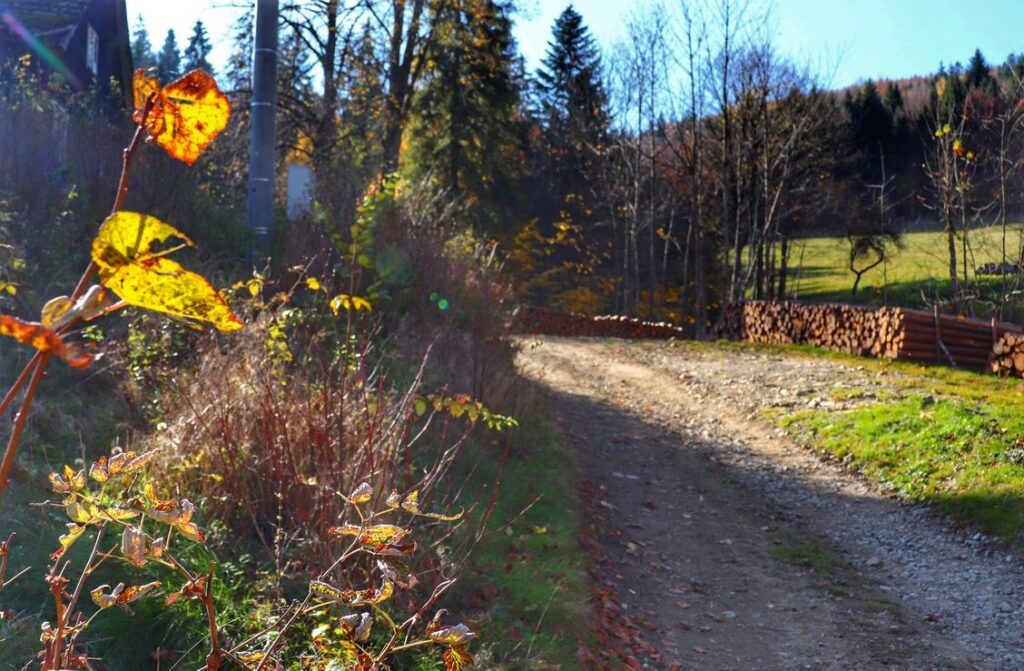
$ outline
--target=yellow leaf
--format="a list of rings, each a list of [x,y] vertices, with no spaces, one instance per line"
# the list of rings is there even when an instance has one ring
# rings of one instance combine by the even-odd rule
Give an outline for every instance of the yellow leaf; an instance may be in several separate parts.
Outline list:
[[[370,302],[365,299],[361,297],[355,296],[351,296],[351,304],[355,310],[363,309],[369,312],[372,308]]]
[[[329,307],[336,316],[342,308],[349,310],[352,308],[352,302],[349,296],[345,294],[339,294],[331,299],[329,303]]]
[[[150,136],[173,157],[191,165],[215,137],[226,127],[231,111],[230,101],[217,87],[216,83],[210,75],[198,70],[193,71],[160,89],[158,80],[147,76],[141,67],[134,74],[135,121],[141,121],[141,111],[147,98],[152,95],[155,101],[145,124]]]
[[[135,518],[139,515],[139,511],[122,508],[115,508],[105,508],[97,514],[97,516],[119,521],[123,521]]]
[[[66,534],[61,535],[58,540],[60,545],[59,549],[50,555],[50,559],[55,560],[62,556],[67,549],[80,537],[84,534],[86,527],[73,523],[68,523],[66,526],[68,530]]]
[[[51,329],[57,328],[58,320],[69,311],[73,308],[73,303],[69,297],[65,296],[59,296],[48,301],[44,306],[42,310],[40,323],[45,327]]]
[[[395,525],[383,524],[364,527],[347,524],[339,527],[331,527],[330,532],[336,535],[345,535],[358,536],[360,543],[367,545],[379,545],[397,542],[409,534],[408,530]]]
[[[327,583],[320,581],[314,581],[310,583],[311,591],[326,597],[342,600],[345,596],[345,592]]]
[[[99,268],[100,278],[104,286],[112,290],[126,303],[139,307],[180,317],[209,322],[222,331],[233,331],[242,328],[243,324],[233,313],[224,300],[205,278],[198,274],[185,269],[165,255],[181,247],[191,245],[191,241],[173,227],[153,217],[131,212],[117,212],[105,221],[92,245],[92,258]],[[157,251],[152,247],[173,238],[183,239],[183,244],[166,251]]]
[[[146,539],[145,535],[141,529],[130,526],[126,526],[122,534],[121,545],[121,552],[133,566],[140,567],[145,566],[146,560]]]
[[[308,277],[305,282],[308,288],[313,291],[319,291],[321,288],[321,286],[317,279],[312,277]]]
[[[309,584],[312,592],[328,598],[337,600],[352,606],[380,604],[389,599],[394,593],[394,582],[385,578],[379,588],[370,588],[362,590],[340,589],[321,581],[314,581]]]
[[[94,603],[101,609],[109,608],[115,605],[119,596],[124,591],[124,584],[121,583],[109,593],[105,593],[105,590],[110,588],[107,584],[101,585],[90,591],[90,595]]]
[[[348,500],[354,504],[359,504],[369,502],[373,496],[374,492],[373,488],[369,484],[365,482],[361,484],[349,495]]]
[[[142,122],[141,114],[146,102],[150,95],[155,96],[154,105],[159,104],[160,90],[160,81],[155,77],[147,76],[145,69],[139,68],[134,72],[133,81],[133,100],[135,110],[133,116],[133,120],[137,123]]]
[[[427,513],[422,511],[419,504],[419,490],[409,493],[401,505],[402,509],[414,515],[448,522],[460,519],[464,515],[464,510],[455,515],[444,515],[436,513]]]
[[[63,494],[71,492],[70,484],[59,474],[55,472],[51,472],[48,476],[53,492]]]
[[[154,581],[143,585],[131,586],[121,592],[117,599],[117,605],[125,605],[133,602],[160,587],[161,581]]]
[[[419,499],[419,494],[418,490],[414,490],[407,495],[401,506],[404,509],[408,512],[415,514],[420,514]]]
[[[65,509],[68,516],[72,521],[81,524],[87,524],[95,520],[94,510],[91,506],[87,506],[73,499],[68,498],[65,502]]]
[[[98,460],[91,465],[89,471],[89,476],[101,484],[106,482],[109,478],[109,472],[107,466],[107,456],[101,456]]]
[[[476,633],[472,631],[464,624],[458,624],[451,627],[440,629],[429,634],[430,639],[435,642],[443,645],[454,646],[460,646],[464,645],[470,640],[476,637]]]

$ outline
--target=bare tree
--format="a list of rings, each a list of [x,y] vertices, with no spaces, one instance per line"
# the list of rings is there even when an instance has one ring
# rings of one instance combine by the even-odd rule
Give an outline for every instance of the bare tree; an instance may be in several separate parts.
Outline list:
[[[929,132],[925,140],[925,159],[924,171],[929,183],[930,198],[923,204],[936,213],[946,235],[950,284],[950,300],[954,308],[960,309],[962,300],[960,280],[958,275],[957,252],[958,236],[964,236],[965,232],[962,225],[966,224],[966,192],[969,187],[969,176],[965,171],[967,167],[967,156],[964,143],[965,131],[965,116],[962,109],[945,112],[936,104],[933,119],[927,128]]]

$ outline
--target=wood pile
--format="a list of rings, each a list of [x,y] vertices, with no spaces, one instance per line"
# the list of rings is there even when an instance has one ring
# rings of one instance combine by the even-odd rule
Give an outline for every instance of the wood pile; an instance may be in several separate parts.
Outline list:
[[[793,301],[749,301],[727,305],[717,328],[717,337],[766,344],[808,344],[826,349],[861,355],[871,354],[877,340],[879,327],[875,308],[832,303],[818,304],[801,303]]]
[[[730,339],[773,344],[808,344],[830,350],[891,359],[942,363],[1004,371],[1016,366],[1013,359],[1019,352],[1020,374],[1024,376],[1024,336],[1017,337],[1024,329],[1015,325],[902,308],[854,306],[841,304],[812,304],[789,301],[747,301],[726,306],[718,325],[718,336]],[[994,345],[1000,354],[993,354]]]
[[[1024,335],[1018,331],[1002,333],[995,343],[988,365],[988,370],[996,375],[1014,377],[1024,377]]]
[[[594,316],[530,306],[524,306],[519,308],[515,316],[514,328],[517,332],[544,335],[576,337],[607,337],[629,339],[656,339],[685,338],[689,335],[684,329],[665,322],[650,322],[635,318],[623,316]]]

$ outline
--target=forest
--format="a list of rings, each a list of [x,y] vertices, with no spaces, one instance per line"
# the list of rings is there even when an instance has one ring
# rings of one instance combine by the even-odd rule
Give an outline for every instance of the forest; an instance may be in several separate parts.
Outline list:
[[[808,570],[829,592],[806,597],[825,611],[863,586],[862,608],[895,638],[903,618],[872,581],[861,581],[817,531],[732,511],[731,483],[752,481],[733,456],[677,456],[666,435],[726,445],[722,425],[749,442],[749,428],[692,401],[738,408],[914,503],[927,502],[969,529],[1012,543],[1024,526],[1018,410],[1008,382],[890,362],[784,359],[795,380],[770,378],[776,350],[702,342],[742,328],[743,301],[843,301],[866,339],[886,323],[910,346],[951,352],[983,367],[998,336],[1010,369],[1024,349],[1020,326],[1024,273],[1024,53],[993,64],[978,49],[921,76],[834,87],[828,69],[789,57],[773,38],[771,4],[748,0],[635,3],[618,42],[601,45],[571,3],[556,17],[540,67],[528,68],[513,30],[525,9],[514,0],[284,0],[278,4],[272,236],[265,247],[248,225],[256,12],[240,2],[229,34],[213,37],[200,16],[189,35],[151,35],[141,15],[129,24],[132,81],[77,86],[26,28],[25,54],[0,62],[0,336],[0,599],[0,668],[77,669],[436,669],[683,668],[651,606],[695,638],[748,614],[709,597],[706,617],[688,609],[712,592],[712,578],[679,582],[675,536],[732,554],[732,537],[714,527],[690,538],[690,512],[706,504],[685,478],[658,494],[661,478],[704,472],[732,530],[801,595]],[[834,325],[835,305],[811,305],[821,348],[861,353]],[[591,342],[531,341],[522,332],[526,313]],[[641,584],[625,565],[640,557],[660,584],[638,608],[621,586]],[[289,179],[297,166],[312,176],[307,202],[292,212]],[[850,636],[848,653],[899,658]],[[686,639],[687,656],[718,655],[706,639]],[[789,308],[761,303],[771,319],[794,328]],[[231,46],[226,63],[211,63],[215,39]],[[668,341],[629,348],[601,336]],[[657,537],[633,535],[673,511]],[[640,365],[660,371],[638,389]],[[798,481],[785,469],[774,492]],[[760,343],[786,344],[767,328]],[[7,26],[22,25],[1,5]]]

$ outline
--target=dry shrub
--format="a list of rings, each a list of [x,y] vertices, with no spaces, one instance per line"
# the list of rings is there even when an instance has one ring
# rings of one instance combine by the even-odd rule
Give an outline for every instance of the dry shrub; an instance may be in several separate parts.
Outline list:
[[[328,529],[342,520],[348,505],[343,496],[365,481],[374,486],[380,507],[389,492],[419,490],[427,505],[446,506],[449,501],[430,501],[430,492],[449,467],[474,426],[437,413],[418,395],[421,377],[419,373],[402,389],[395,389],[367,337],[350,336],[316,300],[311,307],[280,305],[254,316],[244,334],[223,347],[213,336],[200,342],[196,369],[181,375],[165,402],[169,411],[154,439],[169,460],[167,467],[178,470],[181,490],[202,493],[208,514],[224,521],[237,533],[256,535],[282,567],[293,557],[314,565],[332,558]],[[417,455],[413,445],[434,425],[442,426],[440,451]],[[369,318],[363,317],[352,331],[369,328]]]
[[[379,499],[394,491],[420,490],[426,507],[451,511],[456,499],[473,499],[473,492],[446,476],[479,421],[434,402],[447,398],[462,403],[481,401],[491,412],[503,412],[514,380],[511,346],[505,338],[510,324],[510,292],[500,275],[494,247],[468,235],[452,236],[428,214],[414,189],[406,189],[388,215],[373,221],[376,265],[367,273],[317,261],[314,266],[335,270],[315,282],[321,289],[310,290],[301,277],[272,304],[255,310],[246,330],[228,344],[211,337],[198,342],[194,370],[176,373],[165,386],[163,427],[154,437],[170,458],[167,466],[179,469],[182,491],[201,492],[207,499],[203,508],[238,533],[256,535],[281,565],[296,557],[314,565],[332,557],[327,530],[351,512],[343,496],[364,481],[373,485]],[[328,308],[328,298],[341,291],[370,297],[374,313],[343,311],[335,317]],[[471,516],[473,527],[463,538],[478,539],[494,503],[492,486],[482,510]],[[397,251],[409,271],[397,281],[388,283],[383,260]],[[416,531],[421,541],[438,543],[451,526]],[[456,554],[469,551],[473,541],[458,543]],[[449,302],[446,311],[439,308],[441,297]]]

